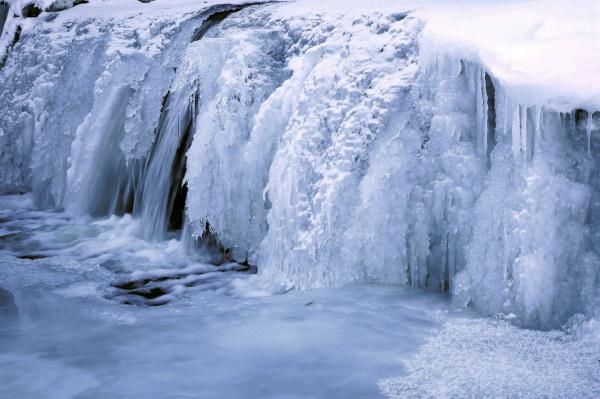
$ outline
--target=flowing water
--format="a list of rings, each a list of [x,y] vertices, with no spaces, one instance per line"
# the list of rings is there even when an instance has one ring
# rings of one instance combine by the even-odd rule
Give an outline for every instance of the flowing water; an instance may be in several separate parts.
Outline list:
[[[600,391],[598,326],[593,322],[578,323],[570,330],[547,332],[520,330],[506,321],[485,319],[453,307],[446,296],[398,285],[356,283],[340,288],[327,288],[274,294],[265,290],[255,274],[237,264],[212,265],[185,254],[178,239],[156,242],[145,240],[143,226],[129,215],[97,220],[75,220],[61,212],[35,210],[30,195],[1,197],[0,250],[2,285],[0,291],[0,396],[27,398],[126,398],[145,396],[208,398],[254,397],[269,398],[374,398],[387,396],[401,398],[452,397],[595,398]]]

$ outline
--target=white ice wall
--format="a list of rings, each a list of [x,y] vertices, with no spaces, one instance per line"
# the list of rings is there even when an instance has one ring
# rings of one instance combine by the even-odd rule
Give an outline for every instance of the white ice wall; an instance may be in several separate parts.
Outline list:
[[[258,264],[261,282],[276,290],[337,285],[356,280],[408,283],[416,287],[450,291],[459,303],[492,315],[500,314],[518,324],[544,328],[560,325],[576,312],[592,313],[598,299],[598,254],[595,248],[600,218],[597,138],[600,114],[593,112],[595,103],[577,95],[549,102],[547,90],[539,90],[539,103],[522,85],[512,86],[498,66],[468,46],[438,47],[432,38],[444,32],[427,27],[437,19],[421,12],[405,14],[405,10],[314,10],[282,4],[253,7],[231,15],[195,43],[188,40],[205,18],[197,4],[177,9],[159,2],[135,7],[129,2],[123,15],[105,11],[91,19],[86,6],[77,7],[49,21],[28,26],[0,73],[1,183],[3,190],[32,189],[40,205],[65,207],[75,215],[114,212],[126,189],[135,191],[137,201],[166,198],[174,155],[165,153],[149,170],[143,166],[150,155],[170,151],[156,140],[156,130],[169,105],[167,134],[178,135],[168,148],[176,148],[183,128],[176,122],[192,111],[194,140],[187,154],[187,232],[196,238],[204,234],[207,221],[212,233],[235,260]],[[164,226],[164,211],[139,212],[145,223]],[[197,90],[192,109],[185,97]],[[168,92],[180,100],[162,102]],[[147,195],[155,185],[157,196]]]

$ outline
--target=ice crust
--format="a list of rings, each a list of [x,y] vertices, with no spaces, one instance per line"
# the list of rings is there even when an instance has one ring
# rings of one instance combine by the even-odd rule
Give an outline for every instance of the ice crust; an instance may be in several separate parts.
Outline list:
[[[593,315],[598,305],[600,255],[594,245],[599,237],[598,133],[600,125],[600,90],[592,72],[598,63],[597,26],[583,10],[592,2],[579,1],[573,6],[551,1],[512,2],[508,5],[434,2],[354,4],[342,10],[338,3],[309,1],[253,6],[230,15],[198,41],[189,43],[195,30],[209,17],[203,6],[191,1],[141,3],[133,1],[92,2],[62,12],[18,21],[9,15],[1,41],[9,40],[19,23],[22,32],[0,71],[0,180],[3,193],[32,190],[37,206],[65,208],[74,216],[133,213],[143,226],[143,238],[165,239],[172,163],[189,119],[194,139],[187,154],[187,183],[186,239],[212,234],[236,261],[257,264],[263,283],[278,289],[334,286],[358,280],[397,283],[451,292],[458,303],[491,315],[499,314],[517,324],[541,329],[560,326],[576,313]],[[574,56],[573,62],[558,62],[561,48]]]
[[[501,321],[457,319],[447,321],[439,335],[431,337],[407,363],[405,376],[382,380],[378,383],[388,398],[399,399],[445,398],[474,398],[478,397],[501,398],[511,397],[523,399],[545,398],[562,399],[573,398],[592,399],[600,395],[600,381],[597,376],[597,359],[600,354],[598,344],[597,325],[583,324],[568,333],[557,331],[548,333],[519,329]]]

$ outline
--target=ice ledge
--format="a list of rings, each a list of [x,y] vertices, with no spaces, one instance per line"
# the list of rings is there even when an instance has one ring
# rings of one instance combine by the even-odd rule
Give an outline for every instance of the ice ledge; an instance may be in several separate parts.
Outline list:
[[[561,112],[567,112],[578,108],[600,110],[600,79],[596,78],[600,67],[600,24],[596,21],[600,11],[600,2],[593,0],[538,0],[524,1],[520,0],[500,1],[458,0],[454,1],[438,0],[374,0],[367,2],[356,0],[299,0],[285,7],[287,12],[296,14],[313,11],[350,14],[379,12],[386,13],[412,11],[413,15],[423,20],[425,25],[421,38],[422,57],[448,56],[481,65],[498,80],[515,101],[528,105],[543,105]]]
[[[480,64],[504,87],[508,95],[520,104],[543,105],[562,112],[567,112],[578,108],[600,110],[600,79],[594,79],[600,68],[600,27],[595,17],[600,13],[600,3],[594,0],[575,0],[567,2],[556,0],[510,1],[487,1],[464,0],[451,2],[440,0],[375,0],[367,3],[356,0],[341,2],[337,0],[297,0],[281,6],[282,14],[299,14],[317,11],[347,14],[360,13],[411,11],[425,22],[421,42],[423,58],[445,56]],[[102,14],[118,14],[118,10],[146,9],[189,8],[193,2],[189,0],[154,1],[150,4],[141,4],[140,0],[98,1],[90,0],[90,6],[75,14],[95,16]],[[11,14],[20,14],[26,6],[34,5],[41,10],[64,9],[86,1],[76,0],[2,0],[12,8],[6,28],[8,37],[14,35],[14,28],[10,22]]]

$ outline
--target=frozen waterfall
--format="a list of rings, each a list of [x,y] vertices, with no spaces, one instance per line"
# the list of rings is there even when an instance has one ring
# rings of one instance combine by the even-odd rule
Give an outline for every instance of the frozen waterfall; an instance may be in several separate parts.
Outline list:
[[[202,9],[190,2],[174,10],[165,6],[135,5],[121,16],[99,11],[93,18],[81,6],[62,13],[42,13],[36,25],[7,16],[0,1],[0,26],[5,26],[0,50],[8,55],[0,75],[0,190],[4,193],[32,191],[38,207],[64,209],[76,218],[131,214],[142,223],[141,237],[157,241],[178,236],[189,251],[219,251],[219,258],[257,266],[260,281],[274,289],[309,288],[339,285],[357,280],[400,283],[450,293],[462,306],[471,306],[488,315],[500,315],[519,325],[543,329],[560,326],[577,313],[592,315],[600,300],[600,163],[600,112],[583,104],[568,110],[542,100],[525,102],[482,62],[431,48],[422,33],[426,22],[413,12],[359,11],[297,12],[285,4],[215,5]]]

